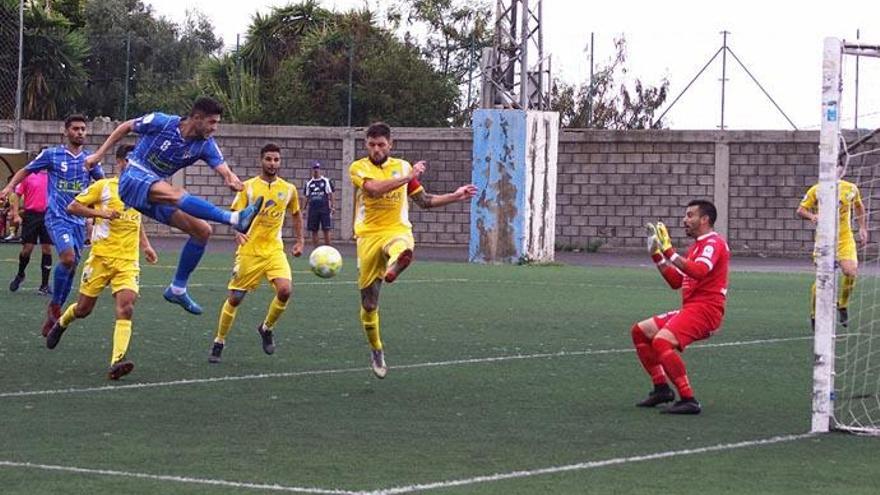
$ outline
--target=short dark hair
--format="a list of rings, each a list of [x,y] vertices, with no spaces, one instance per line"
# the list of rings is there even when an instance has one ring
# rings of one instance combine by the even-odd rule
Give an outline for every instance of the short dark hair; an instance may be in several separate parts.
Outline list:
[[[373,138],[384,137],[390,140],[391,138],[391,129],[389,125],[385,123],[380,121],[381,122],[374,122],[367,128],[366,135],[367,138]]]
[[[129,153],[134,150],[135,146],[130,144],[121,144],[116,148],[115,157],[118,160],[122,160],[126,159]]]
[[[709,217],[709,222],[710,226],[714,226],[714,224],[717,218],[717,211],[715,205],[711,201],[703,199],[696,199],[698,200],[693,200],[688,203],[687,207],[697,206],[699,210],[701,216],[705,215]]]
[[[201,113],[205,115],[222,115],[224,110],[223,105],[215,99],[205,96],[197,98],[194,103],[190,115],[194,115],[197,113]]]
[[[85,124],[88,122],[86,117],[81,114],[72,114],[65,118],[64,125],[65,129],[69,128],[73,122],[81,122]]]
[[[276,152],[280,153],[281,151],[281,147],[276,144],[271,142],[266,144],[261,148],[260,152],[260,156],[261,158],[268,152]]]

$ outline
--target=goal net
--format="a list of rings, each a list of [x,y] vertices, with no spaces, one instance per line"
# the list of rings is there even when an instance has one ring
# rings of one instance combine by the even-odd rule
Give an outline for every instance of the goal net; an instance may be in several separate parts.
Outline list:
[[[880,229],[874,217],[880,207],[880,105],[875,87],[880,83],[880,45],[868,45],[827,38],[824,45],[822,88],[822,115],[819,152],[818,221],[816,240],[816,308],[814,351],[812,432],[824,432],[835,429],[880,436],[880,251]],[[838,291],[845,290],[838,258],[839,237],[848,237],[850,229],[857,247],[858,269],[855,288],[850,293],[845,315],[840,312]],[[851,227],[839,224],[838,208],[856,200],[850,188],[838,182],[839,177],[858,186],[868,234],[867,243],[860,242],[858,224],[859,208],[853,206]],[[858,87],[864,88],[868,98],[858,98]]]

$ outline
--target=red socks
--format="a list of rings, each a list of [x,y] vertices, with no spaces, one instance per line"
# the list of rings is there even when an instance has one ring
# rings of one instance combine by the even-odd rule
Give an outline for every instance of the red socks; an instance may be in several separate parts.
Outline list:
[[[672,380],[676,387],[682,400],[693,399],[694,395],[688,380],[685,364],[671,343],[665,339],[655,338],[651,344],[656,356],[663,369]]]
[[[667,381],[666,375],[658,359],[657,354],[652,346],[651,341],[642,331],[637,324],[632,326],[631,333],[633,342],[639,359],[647,373],[651,376],[652,381],[654,385],[665,385]]]

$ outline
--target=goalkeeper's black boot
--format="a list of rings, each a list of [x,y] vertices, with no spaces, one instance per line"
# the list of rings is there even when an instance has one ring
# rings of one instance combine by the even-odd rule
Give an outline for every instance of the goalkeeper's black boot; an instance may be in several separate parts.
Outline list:
[[[848,319],[849,321],[847,308],[843,307],[844,308],[838,308],[838,312],[839,322],[843,327],[848,327]]]
[[[212,348],[211,352],[208,359],[209,363],[215,364],[221,362],[221,355],[224,347],[224,343],[218,342],[214,342]]]
[[[669,414],[696,415],[701,413],[701,404],[694,398],[689,399],[683,399],[676,402],[671,406],[661,411],[662,413]]]
[[[637,407],[654,407],[660,404],[671,402],[675,399],[675,394],[668,384],[664,384],[662,385],[655,385],[654,390],[650,392],[647,398],[636,404]]]

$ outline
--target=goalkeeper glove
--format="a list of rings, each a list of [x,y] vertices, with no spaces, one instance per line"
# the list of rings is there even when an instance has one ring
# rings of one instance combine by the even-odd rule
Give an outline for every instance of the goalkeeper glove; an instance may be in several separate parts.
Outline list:
[[[671,260],[674,254],[676,254],[671,241],[667,228],[663,222],[658,222],[656,225],[657,236],[663,255]]]
[[[652,259],[655,263],[659,263],[663,261],[663,258],[661,246],[657,236],[657,229],[655,225],[648,222],[645,226],[647,230],[647,236],[646,238],[648,251]]]

